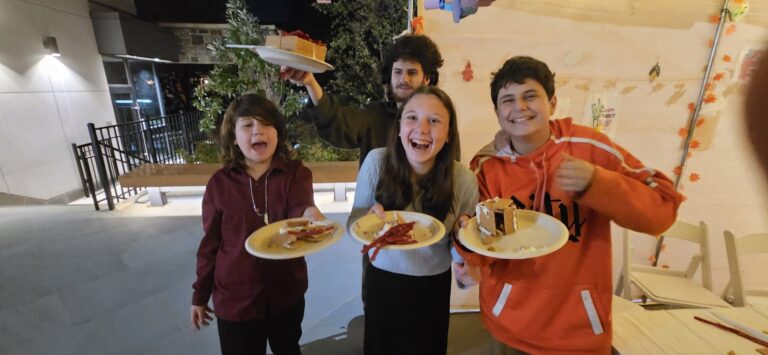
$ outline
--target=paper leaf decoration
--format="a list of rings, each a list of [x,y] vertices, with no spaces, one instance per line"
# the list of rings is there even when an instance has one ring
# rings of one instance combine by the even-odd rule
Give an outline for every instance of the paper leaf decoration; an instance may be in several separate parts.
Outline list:
[[[696,182],[700,180],[701,179],[699,174],[695,173],[691,173],[689,177],[689,180],[692,182]]]
[[[657,79],[660,75],[660,71],[661,71],[659,63],[657,62],[651,69],[649,72],[649,78],[651,82],[652,82]]]
[[[471,65],[471,64],[468,60],[463,71],[462,72],[462,76],[464,81],[467,82],[471,81],[473,78],[473,71]]]

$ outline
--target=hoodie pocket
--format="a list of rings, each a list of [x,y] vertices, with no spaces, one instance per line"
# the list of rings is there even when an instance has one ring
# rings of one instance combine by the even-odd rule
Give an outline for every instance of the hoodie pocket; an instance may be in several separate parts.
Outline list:
[[[567,286],[562,289],[547,289],[519,283],[502,283],[496,287],[495,302],[491,303],[491,316],[499,326],[514,336],[529,343],[544,344],[549,348],[558,349],[588,349],[598,345],[606,335],[608,317],[596,291],[593,286]]]

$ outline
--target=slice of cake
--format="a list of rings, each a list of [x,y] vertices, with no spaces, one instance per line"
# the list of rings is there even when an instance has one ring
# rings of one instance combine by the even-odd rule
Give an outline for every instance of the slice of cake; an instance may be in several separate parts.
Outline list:
[[[478,227],[481,233],[483,243],[488,244],[494,242],[500,236],[514,233],[518,228],[516,214],[516,207],[512,200],[508,199],[502,199],[498,198],[491,199],[478,203],[476,207],[476,212]]]
[[[326,51],[326,46],[320,41],[314,40],[304,33],[300,31],[295,31],[291,32],[283,32],[279,35],[270,35],[266,37],[266,46],[273,47],[284,50],[289,51],[313,58],[319,61],[325,61]]]

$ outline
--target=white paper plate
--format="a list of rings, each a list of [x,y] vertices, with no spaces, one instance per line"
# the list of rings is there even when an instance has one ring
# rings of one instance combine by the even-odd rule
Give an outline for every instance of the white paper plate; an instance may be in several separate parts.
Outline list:
[[[288,259],[302,257],[319,251],[328,247],[339,240],[344,233],[344,228],[339,224],[335,222],[332,223],[336,230],[333,234],[322,241],[318,242],[309,242],[298,240],[294,242],[292,250],[279,245],[269,246],[272,237],[278,235],[280,228],[284,226],[288,221],[305,220],[307,218],[294,218],[269,224],[253,232],[247,239],[245,243],[246,250],[251,254],[258,257],[266,259]]]
[[[421,213],[409,211],[397,211],[400,216],[407,222],[416,222],[413,230],[416,243],[400,245],[386,245],[382,249],[415,249],[431,245],[442,239],[445,234],[445,227],[442,222],[428,215]],[[368,214],[355,221],[350,227],[350,234],[357,240],[366,245],[370,244],[375,239],[375,235],[382,227],[385,221],[374,214]],[[387,219],[393,218],[393,211],[386,211]]]
[[[240,48],[249,49],[255,52],[265,61],[272,64],[290,67],[301,70],[314,73],[321,73],[325,71],[334,69],[334,67],[327,63],[298,53],[283,50],[273,47],[250,45],[240,45],[232,44],[226,46],[230,48]]]
[[[546,214],[528,210],[516,210],[518,229],[515,233],[498,238],[493,244],[482,244],[481,233],[478,228],[476,217],[471,218],[467,226],[459,230],[458,237],[460,242],[469,249],[479,254],[501,259],[529,259],[552,253],[565,245],[568,240],[568,231],[564,224],[555,218]],[[520,250],[529,247],[536,248],[533,250]]]

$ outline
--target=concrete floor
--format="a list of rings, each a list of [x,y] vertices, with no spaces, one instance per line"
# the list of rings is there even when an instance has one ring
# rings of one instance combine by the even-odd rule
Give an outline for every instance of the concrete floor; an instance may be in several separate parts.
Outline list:
[[[215,325],[196,333],[189,325],[189,308],[195,269],[195,254],[201,234],[200,213],[200,195],[178,193],[170,197],[170,204],[160,208],[152,208],[140,203],[124,203],[114,212],[96,212],[86,199],[81,205],[8,207],[0,209],[0,354],[213,354],[220,353]],[[303,328],[302,347],[304,355],[361,354],[363,317],[360,299],[360,245],[348,237],[326,250],[307,257],[310,285],[306,297],[307,303]],[[487,354],[489,336],[480,323],[476,312],[452,315],[449,339],[449,354]],[[329,193],[320,193],[316,199],[329,218],[345,223],[350,203],[332,203]]]

